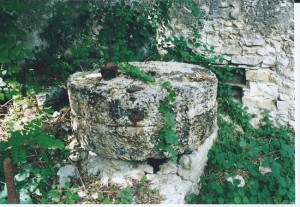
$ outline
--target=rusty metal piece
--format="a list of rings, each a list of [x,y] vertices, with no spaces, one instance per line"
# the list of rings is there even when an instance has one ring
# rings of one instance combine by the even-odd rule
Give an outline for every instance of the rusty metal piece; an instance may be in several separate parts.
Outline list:
[[[116,63],[110,62],[111,63],[107,63],[99,67],[101,68],[100,73],[101,73],[104,80],[109,80],[114,78],[117,77],[118,73],[118,65]]]
[[[19,196],[16,190],[15,189],[14,177],[13,170],[12,162],[10,158],[6,158],[4,161],[4,166],[5,180],[7,189],[8,197],[8,204],[18,204],[19,202]]]

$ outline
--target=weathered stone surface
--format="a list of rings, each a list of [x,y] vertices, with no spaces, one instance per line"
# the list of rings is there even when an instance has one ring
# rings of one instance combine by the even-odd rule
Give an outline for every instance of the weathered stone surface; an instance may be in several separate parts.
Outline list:
[[[217,126],[215,126],[214,131],[204,142],[201,146],[189,154],[185,154],[181,156],[178,163],[174,163],[167,161],[159,166],[158,172],[154,173],[151,165],[147,164],[147,161],[141,162],[137,162],[106,158],[89,151],[88,159],[81,161],[83,171],[84,170],[89,175],[95,175],[100,179],[100,183],[105,186],[117,184],[125,188],[126,187],[132,185],[132,179],[139,180],[145,175],[150,182],[152,188],[158,189],[161,194],[163,195],[164,199],[162,203],[167,204],[181,204],[185,203],[184,197],[192,193],[197,193],[199,188],[198,183],[200,177],[203,171],[208,158],[208,152],[217,137]]]
[[[278,80],[277,74],[273,71],[266,69],[264,70],[247,70],[246,73],[246,80],[253,82],[258,82],[273,83],[277,83],[277,78]]]
[[[71,109],[72,121],[72,127],[75,134],[81,141],[82,145],[87,148],[92,149],[100,155],[112,158],[128,160],[137,160],[141,161],[151,157],[154,158],[161,158],[170,156],[157,148],[158,138],[158,132],[163,124],[163,118],[158,109],[160,104],[166,99],[167,91],[158,84],[148,85],[138,80],[134,80],[125,76],[120,76],[108,81],[102,80],[100,76],[92,75],[94,73],[76,73],[70,79],[68,85]],[[156,80],[170,81],[177,95],[174,104],[174,111],[176,122],[176,130],[179,140],[179,144],[174,148],[181,153],[187,150],[191,151],[198,148],[207,137],[209,137],[214,129],[216,120],[216,98],[217,80],[214,74],[207,70],[195,65],[171,62],[167,63],[159,62],[153,62],[139,63],[135,62],[130,64],[140,67],[144,71],[153,74]],[[142,88],[132,93],[128,93],[128,88],[138,87]]]
[[[176,174],[177,172],[177,165],[174,163],[170,161],[169,161],[165,163],[160,166],[160,172],[163,174]]]
[[[273,83],[268,83],[254,82],[250,82],[249,85],[250,90],[244,92],[245,95],[251,97],[262,97],[265,99],[277,99],[278,95],[278,85]]]
[[[252,56],[248,55],[250,56],[233,56],[231,62],[235,64],[246,65],[252,66],[256,66],[260,64],[263,60],[260,56]]]
[[[70,182],[70,178],[75,177],[77,177],[77,169],[72,165],[68,165],[61,167],[57,173],[57,174],[59,177],[59,184],[61,188],[65,187],[66,183],[69,182]]]
[[[260,34],[256,33],[256,34],[249,33],[245,35],[244,36],[244,40],[246,45],[249,46],[260,46],[265,44],[265,41]]]
[[[42,92],[38,93],[36,96],[37,103],[39,107],[51,106],[60,102],[62,99],[67,98],[67,91],[65,88],[57,87],[51,87]]]

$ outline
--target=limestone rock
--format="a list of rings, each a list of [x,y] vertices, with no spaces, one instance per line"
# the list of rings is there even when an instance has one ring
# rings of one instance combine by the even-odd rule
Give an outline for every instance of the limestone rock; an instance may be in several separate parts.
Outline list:
[[[158,109],[161,103],[166,99],[167,91],[158,84],[146,84],[138,80],[134,80],[126,76],[120,76],[108,81],[102,80],[100,76],[92,76],[95,72],[88,73],[77,73],[72,75],[68,83],[69,96],[71,108],[71,114],[72,128],[75,134],[80,140],[83,147],[93,150],[98,154],[105,157],[118,159],[142,161],[148,158],[164,158],[167,156],[157,147],[158,139],[158,133],[163,124],[163,118]],[[142,63],[134,62],[130,64],[140,67],[142,71],[152,74],[157,81],[170,81],[177,95],[173,111],[176,121],[176,126],[175,130],[179,140],[179,144],[174,148],[181,153],[187,150],[191,151],[198,148],[203,142],[214,130],[216,119],[216,110],[217,80],[214,74],[208,70],[195,65],[171,62],[153,62]],[[138,87],[142,89],[129,94],[128,89],[133,87]]]
[[[160,166],[160,170],[159,171],[163,174],[176,174],[177,172],[177,165],[174,163],[170,161],[169,161],[165,163]]]
[[[258,56],[252,56],[248,55],[250,56],[233,56],[231,62],[235,64],[247,65],[252,66],[256,66],[260,64],[263,60],[262,57]]]
[[[278,79],[276,73],[270,70],[264,69],[266,70],[247,70],[246,73],[246,80],[250,81],[255,82],[277,83]]]
[[[245,180],[244,179],[241,175],[237,175],[233,178],[234,177],[230,177],[226,179],[227,181],[232,183],[233,184],[234,184],[234,180],[238,180],[241,182],[236,186],[239,187],[244,187],[245,185]]]
[[[51,87],[49,88],[43,92],[38,93],[36,96],[37,103],[39,107],[42,107],[51,106],[60,102],[62,99],[67,98],[67,90],[61,87]]]
[[[184,180],[178,176],[176,175],[170,174],[166,174],[168,175],[147,175],[147,179],[151,180],[151,185],[155,186],[159,191],[165,198],[161,203],[162,204],[181,204],[185,203],[185,196],[192,193],[197,193],[198,191],[197,183],[194,183],[190,181]]]
[[[245,44],[248,46],[260,46],[265,44],[265,41],[261,35],[257,33],[255,34],[247,33],[244,37]]]
[[[266,175],[268,173],[272,172],[271,168],[269,167],[267,167],[259,166],[259,171],[262,175]]]
[[[153,167],[148,164],[143,164],[139,165],[137,169],[141,169],[142,170],[146,173],[149,174],[153,174],[154,172],[154,171]]]
[[[61,167],[57,173],[57,174],[59,177],[59,184],[61,188],[65,187],[65,184],[68,182],[70,182],[70,178],[73,177],[77,177],[77,169],[72,165],[68,165]]]
[[[217,137],[217,126],[215,130],[210,137],[206,139],[204,143],[196,150],[191,153],[191,154],[182,156],[179,161],[178,174],[182,179],[190,181],[194,183],[198,183],[200,179],[200,177],[203,171],[208,158],[207,157],[208,152],[209,150],[212,146],[214,142],[214,141]],[[184,163],[183,161],[184,159],[188,160],[188,163]],[[186,165],[184,164],[188,164],[188,168]],[[188,157],[188,159],[186,158],[184,157]]]

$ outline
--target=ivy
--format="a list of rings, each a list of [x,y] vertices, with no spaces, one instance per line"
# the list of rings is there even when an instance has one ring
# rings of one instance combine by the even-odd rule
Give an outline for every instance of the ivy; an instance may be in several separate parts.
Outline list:
[[[176,94],[172,87],[171,83],[167,81],[168,82],[164,82],[160,85],[167,90],[168,94],[165,101],[159,106],[159,111],[163,116],[165,120],[163,125],[159,132],[159,141],[158,146],[161,150],[165,151],[171,155],[171,161],[176,162],[178,154],[178,152],[174,149],[177,144],[178,146],[178,138],[175,131],[176,122],[174,113],[172,112],[173,106],[172,102],[176,101],[175,100]]]
[[[148,84],[150,83],[154,83],[155,82],[154,78],[146,73],[141,71],[138,67],[125,63],[119,63],[118,65],[119,69],[132,78],[140,80]]]
[[[27,150],[32,149],[39,147],[46,149],[63,149],[64,145],[62,141],[55,138],[51,135],[46,134],[41,131],[41,127],[43,122],[44,116],[40,117],[42,118],[38,118],[31,121],[21,130],[10,130],[9,132],[11,136],[7,142],[0,142],[0,153],[5,154],[7,149],[10,148],[13,164],[19,164],[27,162]]]

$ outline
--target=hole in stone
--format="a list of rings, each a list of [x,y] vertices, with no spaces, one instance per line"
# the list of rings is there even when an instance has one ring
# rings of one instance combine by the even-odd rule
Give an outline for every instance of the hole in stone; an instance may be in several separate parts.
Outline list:
[[[154,71],[148,71],[147,74],[154,77],[156,74],[156,72]]]
[[[168,159],[164,158],[165,159],[158,159],[150,158],[147,160],[147,164],[151,165],[153,167],[154,173],[157,173],[159,170],[159,166],[166,162]]]
[[[232,86],[232,96],[233,98],[241,103],[242,103],[243,92],[243,88],[238,86]]]
[[[232,84],[230,85],[236,85],[234,84],[241,85],[246,85],[246,73],[245,69],[241,68],[243,69],[240,69],[242,73],[242,74],[234,72],[236,73],[233,73],[233,75],[232,80],[230,80],[227,82]]]

